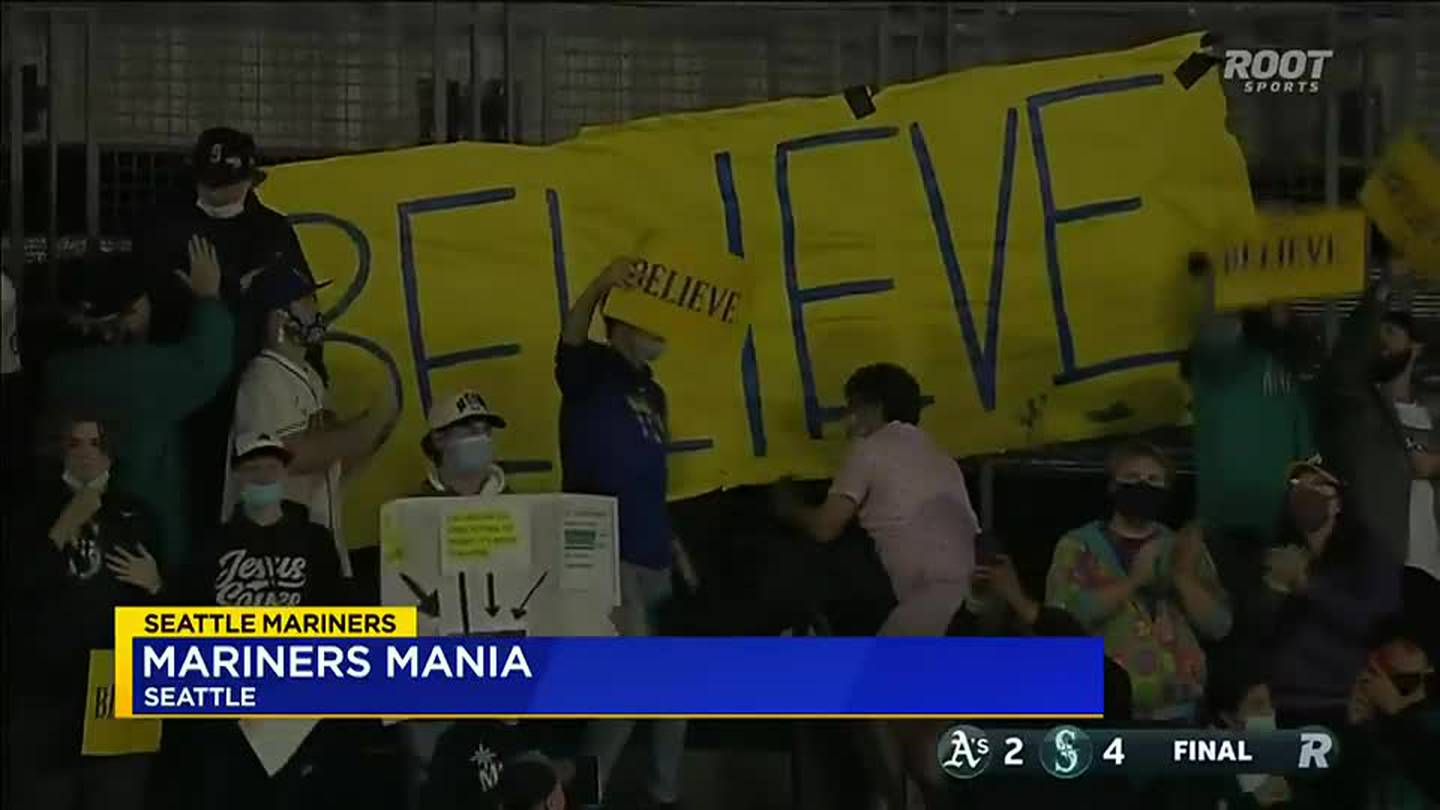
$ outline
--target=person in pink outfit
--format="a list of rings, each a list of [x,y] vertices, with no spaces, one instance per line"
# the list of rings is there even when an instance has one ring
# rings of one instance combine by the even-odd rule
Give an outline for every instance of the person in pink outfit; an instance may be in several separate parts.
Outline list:
[[[845,426],[853,442],[823,504],[808,507],[786,486],[777,489],[777,513],[820,543],[835,540],[854,518],[872,538],[898,601],[879,632],[883,635],[942,636],[968,594],[975,565],[975,540],[979,527],[960,466],[918,424],[922,402],[918,383],[906,370],[890,363],[860,367],[846,382]]]
[[[968,596],[975,569],[975,543],[979,528],[960,466],[932,437],[918,427],[922,401],[919,385],[910,373],[894,364],[875,364],[855,370],[845,385],[845,425],[852,444],[823,504],[806,505],[788,484],[776,488],[777,515],[819,542],[834,541],[854,518],[871,537],[898,601],[879,630],[880,635],[943,636]],[[939,806],[944,778],[935,763],[934,742],[940,730],[931,722],[889,723],[887,728],[875,728],[894,784],[902,770],[920,785],[928,806]]]

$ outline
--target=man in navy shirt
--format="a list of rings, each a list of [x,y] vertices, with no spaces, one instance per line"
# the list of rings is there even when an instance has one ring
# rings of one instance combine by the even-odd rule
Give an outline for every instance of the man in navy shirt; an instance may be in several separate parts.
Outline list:
[[[653,635],[654,610],[671,596],[671,568],[677,561],[685,572],[689,570],[671,530],[666,500],[667,407],[664,391],[654,379],[650,364],[664,352],[665,340],[634,325],[606,317],[607,344],[592,343],[588,336],[596,309],[611,289],[632,286],[633,260],[617,259],[583,291],[566,317],[556,357],[556,378],[562,393],[560,428],[564,491],[614,496],[619,504],[621,609],[615,614],[617,630],[624,635]],[[656,721],[651,737],[650,797],[657,807],[673,806],[678,797],[678,778],[686,725],[683,720]],[[586,732],[583,753],[597,757],[602,790],[633,729],[634,720],[593,722]]]

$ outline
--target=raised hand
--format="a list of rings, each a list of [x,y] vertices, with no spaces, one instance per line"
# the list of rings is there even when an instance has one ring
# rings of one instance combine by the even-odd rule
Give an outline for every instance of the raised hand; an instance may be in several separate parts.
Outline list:
[[[1362,673],[1357,682],[1357,690],[1366,703],[1388,716],[1394,716],[1410,706],[1423,700],[1422,690],[1417,690],[1409,695],[1402,695],[1388,675],[1372,665],[1366,672]]]
[[[597,284],[604,290],[619,288],[628,288],[634,286],[637,266],[637,260],[630,257],[618,257],[610,263],[597,280]]]
[[[87,488],[78,491],[73,495],[50,528],[49,537],[58,549],[63,549],[76,540],[80,530],[95,514],[101,506],[101,495],[98,491]]]
[[[190,289],[197,298],[214,298],[219,296],[221,277],[221,271],[214,246],[209,240],[199,236],[195,236],[190,239],[188,246],[190,269],[188,274],[178,270],[174,272]]]

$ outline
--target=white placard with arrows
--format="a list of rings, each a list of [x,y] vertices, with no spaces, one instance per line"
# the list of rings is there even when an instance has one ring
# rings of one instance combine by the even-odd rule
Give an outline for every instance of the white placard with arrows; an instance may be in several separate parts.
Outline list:
[[[381,595],[384,605],[416,605],[421,635],[439,635],[523,632],[532,635],[615,635],[609,614],[618,601],[618,528],[614,498],[556,494],[415,498],[392,501],[381,508]]]

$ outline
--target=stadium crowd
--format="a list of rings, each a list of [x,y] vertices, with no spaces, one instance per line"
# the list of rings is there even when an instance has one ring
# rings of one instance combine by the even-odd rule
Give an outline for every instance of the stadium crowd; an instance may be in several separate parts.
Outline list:
[[[848,454],[821,499],[796,482],[778,481],[758,505],[790,535],[829,545],[859,525],[889,581],[885,607],[867,631],[891,635],[1101,635],[1106,651],[1106,724],[1260,730],[1321,724],[1342,734],[1342,768],[1315,780],[1261,774],[1214,780],[1109,779],[1071,784],[1022,780],[960,783],[942,774],[935,753],[943,723],[844,724],[844,740],[868,775],[850,807],[879,795],[895,810],[908,784],[930,810],[1010,805],[1122,808],[1413,808],[1440,806],[1440,712],[1433,701],[1440,626],[1439,409],[1419,391],[1416,368],[1426,343],[1385,280],[1369,287],[1330,348],[1311,338],[1283,304],[1233,315],[1206,311],[1183,368],[1193,392],[1196,505],[1194,517],[1172,527],[1176,472],[1162,449],[1134,438],[1118,440],[1106,465],[1108,501],[1093,503],[1093,520],[1059,537],[1041,590],[1024,582],[1006,546],[1053,540],[983,535],[960,465],[923,430],[920,384],[898,364],[860,367],[845,385]],[[113,646],[112,608],[126,604],[342,606],[379,598],[353,567],[339,508],[345,480],[384,444],[400,415],[400,392],[388,388],[358,415],[331,411],[316,283],[292,228],[255,193],[264,176],[248,134],[213,128],[195,144],[193,199],[149,215],[131,254],[61,262],[59,312],[26,318],[26,352],[16,350],[17,300],[5,278],[7,807],[39,810],[173,808],[370,808],[553,810],[586,802],[581,782],[607,783],[637,724],[596,721],[570,734],[557,723],[320,721],[276,773],[262,768],[237,722],[167,722],[158,753],[103,757],[80,755],[89,651]],[[667,399],[651,366],[665,350],[665,337],[607,318],[604,344],[589,337],[607,292],[629,283],[630,262],[617,258],[574,301],[555,348],[564,490],[618,498],[622,604],[612,617],[621,634],[652,634],[676,627],[673,603],[707,590],[666,504]],[[488,408],[481,380],[432,404],[421,453],[431,473],[415,492],[436,498],[507,492],[497,453],[507,419]],[[606,807],[679,807],[687,724],[672,719],[649,724],[647,788],[638,798],[608,797]],[[847,633],[844,622],[800,615],[786,630]],[[1192,268],[1200,299],[1211,285],[1204,266]]]

